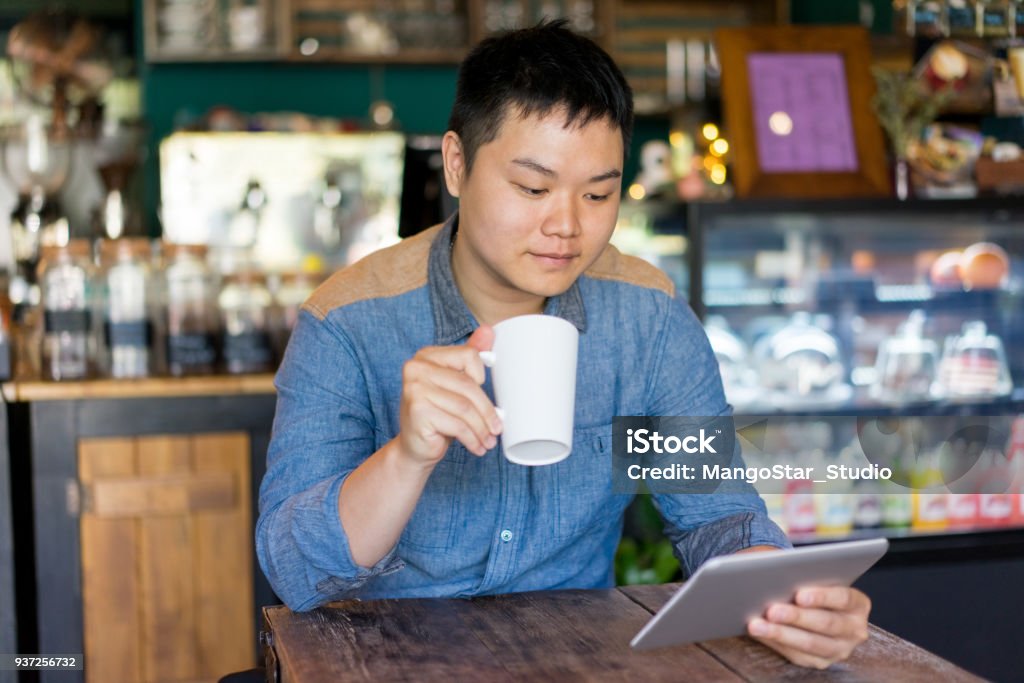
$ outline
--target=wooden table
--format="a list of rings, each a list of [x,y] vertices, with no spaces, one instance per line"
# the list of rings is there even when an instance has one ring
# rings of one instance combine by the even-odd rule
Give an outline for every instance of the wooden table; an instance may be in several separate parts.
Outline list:
[[[644,652],[631,651],[629,641],[678,585],[624,587],[608,590],[538,592],[464,599],[415,599],[339,602],[311,612],[295,614],[283,606],[264,608],[264,646],[269,681],[312,683],[343,681],[571,681],[599,680],[632,681],[745,681],[808,680],[927,682],[981,680],[952,664],[879,628],[872,627],[870,639],[848,660],[824,672],[796,667],[749,638],[730,638]]]

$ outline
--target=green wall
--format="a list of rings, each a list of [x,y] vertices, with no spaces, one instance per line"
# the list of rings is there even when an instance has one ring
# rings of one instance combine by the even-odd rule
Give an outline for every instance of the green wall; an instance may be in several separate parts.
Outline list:
[[[796,24],[851,24],[860,23],[861,15],[865,9],[870,9],[873,15],[871,28],[874,33],[886,34],[891,32],[893,12],[891,0],[791,0],[791,21]]]
[[[144,66],[143,71],[145,113],[155,132],[161,135],[171,131],[177,121],[199,116],[215,105],[226,105],[244,112],[296,111],[313,115],[364,120],[373,95],[391,100],[404,130],[416,133],[443,132],[455,89],[455,66],[399,66],[375,67],[381,78],[371,78],[371,67],[321,64],[255,63],[248,64],[218,63],[214,64],[157,64]],[[372,92],[371,82],[375,80],[381,84],[377,93]]]

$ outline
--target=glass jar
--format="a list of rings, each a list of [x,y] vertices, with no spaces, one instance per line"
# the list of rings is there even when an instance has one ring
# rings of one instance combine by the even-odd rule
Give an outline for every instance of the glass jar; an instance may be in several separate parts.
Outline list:
[[[43,247],[39,270],[39,278],[43,314],[42,363],[42,378],[57,381],[83,379],[91,374],[94,349],[92,329],[92,279],[91,251],[89,241],[76,239],[63,246]]]
[[[252,271],[243,271],[226,277],[218,300],[222,324],[222,347],[225,371],[232,374],[271,372],[274,368],[274,355],[271,342],[270,314],[272,298],[266,284],[265,277]]]
[[[272,338],[275,352],[279,358],[282,357],[291,333],[295,326],[302,306],[323,279],[323,272],[294,272],[281,275],[279,288],[275,291],[274,304],[275,315],[272,330]]]
[[[877,355],[875,369],[875,381],[870,390],[871,397],[886,404],[900,404],[931,400],[937,397],[936,381],[939,352],[937,344],[924,336],[925,314],[920,310],[914,310],[895,335],[883,341]]]
[[[164,308],[166,367],[169,375],[178,376],[212,374],[216,371],[219,319],[216,307],[216,286],[214,277],[206,262],[206,247],[202,245],[165,244],[162,284],[163,288]]]
[[[153,287],[150,269],[151,246],[145,238],[117,239],[100,242],[101,272],[99,283],[102,293],[103,330],[100,362],[104,373],[116,379],[147,377],[152,373],[153,359],[153,331],[152,319]]]
[[[1012,393],[1013,386],[1002,341],[997,335],[989,333],[984,321],[968,321],[963,325],[960,337],[947,339],[940,367],[939,377],[943,393],[952,400],[992,399]]]
[[[822,317],[814,318],[807,312],[802,311],[794,314],[787,324],[755,343],[753,353],[757,374],[763,390],[771,393],[772,404],[796,408],[810,406],[836,406],[846,402],[852,396],[852,387],[845,381],[846,371],[838,339],[825,329],[829,323]]]

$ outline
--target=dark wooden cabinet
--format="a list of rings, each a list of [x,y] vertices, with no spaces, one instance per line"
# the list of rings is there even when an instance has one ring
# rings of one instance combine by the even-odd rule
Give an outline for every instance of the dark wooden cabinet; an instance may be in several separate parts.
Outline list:
[[[270,376],[259,378],[215,378],[199,381],[153,380],[143,384],[91,383],[22,387],[10,407],[12,456],[24,462],[12,484],[30,493],[15,505],[18,526],[31,528],[17,548],[19,644],[10,652],[84,653],[85,671],[41,673],[41,681],[217,681],[223,674],[256,666],[258,607],[277,601],[256,563],[253,534],[258,487],[264,468],[275,402]],[[3,580],[3,519],[0,513],[0,576]]]
[[[0,653],[18,653],[16,638],[16,626],[13,527],[12,520],[12,502],[10,482],[10,461],[7,434],[7,415],[5,411],[0,411],[0,605],[5,606],[0,611]],[[0,683],[14,683],[17,673],[10,671],[0,671]]]

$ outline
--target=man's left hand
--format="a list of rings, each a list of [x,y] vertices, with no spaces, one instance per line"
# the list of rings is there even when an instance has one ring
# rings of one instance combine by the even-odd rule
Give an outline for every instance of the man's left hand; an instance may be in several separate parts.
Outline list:
[[[868,639],[868,617],[871,607],[870,599],[861,591],[848,587],[806,587],[798,590],[793,603],[778,603],[769,605],[762,618],[755,618],[748,623],[748,635],[779,653],[791,662],[801,666],[824,669],[834,663],[847,659],[856,646]]]

